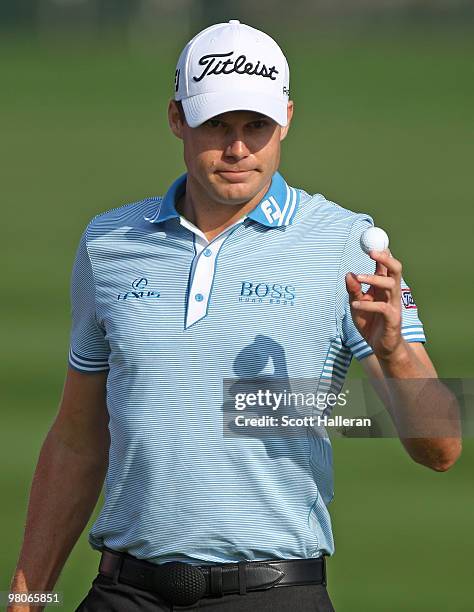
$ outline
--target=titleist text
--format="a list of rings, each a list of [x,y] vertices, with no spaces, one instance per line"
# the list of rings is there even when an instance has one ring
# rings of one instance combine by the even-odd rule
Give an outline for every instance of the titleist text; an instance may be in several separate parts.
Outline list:
[[[200,66],[204,66],[204,69],[199,76],[193,76],[193,81],[198,82],[210,75],[231,74],[233,73],[259,76],[276,80],[276,75],[279,72],[275,66],[268,67],[259,60],[255,64],[247,60],[246,55],[239,55],[235,60],[230,58],[234,53],[232,50],[231,52],[219,54],[210,54],[202,56],[198,62]],[[218,59],[220,58],[229,58],[227,59]]]

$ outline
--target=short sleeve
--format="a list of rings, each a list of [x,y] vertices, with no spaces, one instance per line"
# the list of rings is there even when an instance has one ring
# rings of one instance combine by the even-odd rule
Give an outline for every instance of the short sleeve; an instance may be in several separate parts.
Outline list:
[[[350,349],[351,354],[359,360],[373,353],[372,349],[362,337],[358,331],[352,319],[349,302],[349,296],[345,287],[345,274],[351,271],[355,273],[370,274],[375,273],[375,262],[360,248],[360,236],[367,228],[374,225],[372,219],[367,215],[360,215],[353,225],[347,242],[342,261],[343,306],[342,310],[341,333],[343,345]],[[402,335],[407,342],[426,342],[423,325],[418,315],[418,309],[414,300],[411,289],[402,277],[401,284]],[[368,290],[369,286],[363,283],[362,288],[364,292]]]
[[[71,311],[72,319],[69,354],[68,362],[71,367],[81,372],[90,373],[109,370],[108,360],[110,349],[103,329],[98,322],[96,313],[95,285],[92,267],[87,248],[87,227],[79,243],[73,267],[71,281]]]

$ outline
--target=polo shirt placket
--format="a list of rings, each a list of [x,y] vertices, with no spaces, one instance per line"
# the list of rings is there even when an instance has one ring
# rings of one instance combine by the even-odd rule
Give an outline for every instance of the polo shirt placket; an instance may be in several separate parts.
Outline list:
[[[211,295],[218,254],[229,234],[239,225],[243,222],[243,218],[239,220],[210,241],[208,241],[204,233],[192,223],[182,216],[180,216],[180,222],[182,226],[190,231],[194,233],[194,240],[195,256],[193,260],[190,276],[186,315],[185,327],[188,328],[206,316]]]

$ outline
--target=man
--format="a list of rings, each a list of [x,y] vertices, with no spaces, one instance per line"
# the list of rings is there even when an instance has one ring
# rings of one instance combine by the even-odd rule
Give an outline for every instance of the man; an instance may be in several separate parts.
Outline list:
[[[326,588],[325,557],[335,552],[327,507],[333,496],[330,440],[309,433],[299,445],[282,436],[273,448],[257,437],[223,436],[223,380],[265,376],[315,379],[323,389],[340,390],[353,354],[384,397],[399,431],[404,433],[417,408],[433,410],[406,387],[384,383],[409,379],[436,379],[436,372],[423,346],[426,337],[412,301],[402,306],[401,291],[409,291],[401,275],[401,263],[387,252],[363,253],[358,243],[362,232],[373,224],[372,219],[288,185],[278,172],[281,141],[286,137],[293,114],[287,61],[277,44],[265,34],[235,21],[206,28],[187,44],[178,61],[175,98],[169,103],[169,125],[183,144],[187,174],[174,181],[163,198],[151,198],[102,213],[90,221],[79,243],[72,279],[73,320],[68,371],[59,413],[43,445],[32,488],[25,537],[11,590],[17,591],[52,590],[71,550],[90,517],[105,478],[105,504],[89,535],[90,545],[102,553],[98,577],[77,610],[84,612],[153,610],[276,611],[333,610]],[[450,468],[460,453],[460,436],[401,438],[414,460],[440,472]],[[435,385],[438,415],[449,414],[450,396]]]

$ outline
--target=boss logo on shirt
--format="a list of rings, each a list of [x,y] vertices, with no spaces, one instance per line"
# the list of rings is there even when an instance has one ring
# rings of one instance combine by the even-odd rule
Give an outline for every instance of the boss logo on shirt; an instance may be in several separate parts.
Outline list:
[[[272,284],[263,282],[257,283],[249,281],[242,281],[240,289],[239,301],[246,303],[262,303],[286,305],[293,306],[296,298],[296,290],[294,286],[277,283]]]
[[[408,309],[416,309],[417,307],[415,303],[410,289],[406,288],[401,290],[401,294],[402,302],[405,308]]]
[[[132,300],[150,298],[159,298],[161,293],[155,290],[146,289],[148,285],[148,279],[144,277],[135,279],[131,284],[132,291],[128,291],[124,293],[117,295],[117,300]]]

